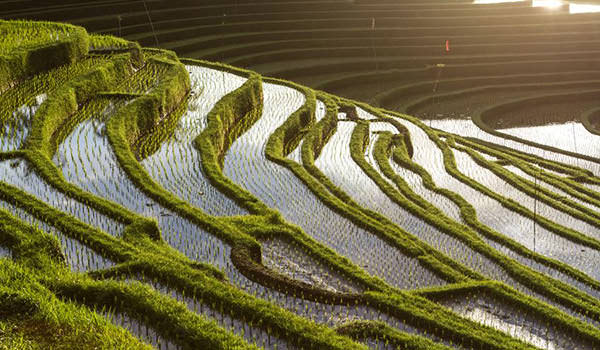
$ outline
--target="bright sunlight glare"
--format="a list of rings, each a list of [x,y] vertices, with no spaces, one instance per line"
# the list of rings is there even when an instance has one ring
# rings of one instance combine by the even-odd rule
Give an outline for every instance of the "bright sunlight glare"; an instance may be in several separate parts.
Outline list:
[[[496,3],[513,2],[520,2],[525,0],[474,0],[473,4],[492,4]]]
[[[563,5],[563,2],[560,0],[533,0],[532,3],[532,7],[542,7],[553,8],[557,8]]]
[[[589,13],[600,12],[600,5],[580,4],[574,3],[570,3],[569,6],[569,11],[571,14],[584,13]]]

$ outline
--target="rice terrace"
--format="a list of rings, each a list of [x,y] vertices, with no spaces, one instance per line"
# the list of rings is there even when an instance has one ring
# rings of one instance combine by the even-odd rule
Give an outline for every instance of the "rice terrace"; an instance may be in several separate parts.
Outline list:
[[[532,0],[5,0],[0,1],[0,350],[91,349],[447,350],[452,349],[497,350],[600,350],[600,1]]]

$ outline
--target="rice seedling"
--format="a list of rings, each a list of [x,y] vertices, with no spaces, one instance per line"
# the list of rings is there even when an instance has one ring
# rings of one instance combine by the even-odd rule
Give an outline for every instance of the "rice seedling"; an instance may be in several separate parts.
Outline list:
[[[468,294],[452,298],[444,299],[441,303],[463,316],[482,324],[495,328],[511,335],[512,337],[520,339],[539,348],[548,349],[586,349],[593,345],[572,337],[554,326],[546,320],[521,310],[513,306],[487,295],[473,294]]]
[[[347,293],[357,293],[363,290],[363,287],[355,283],[348,281],[328,266],[318,261],[311,257],[298,246],[280,239],[273,238],[261,241],[262,251],[262,260],[264,265],[291,278],[313,285],[316,287],[338,292]]]
[[[269,135],[290,115],[302,103],[301,94],[292,89],[265,83],[263,115],[252,128],[235,141],[225,157],[224,173],[235,182],[247,189],[270,207],[277,209],[285,219],[300,226],[306,232],[318,241],[326,245],[371,273],[384,279],[397,288],[416,288],[446,283],[421,265],[418,260],[404,255],[388,243],[340,216],[322,203],[292,172],[266,159],[263,151]],[[281,110],[281,105],[295,103],[285,110]],[[377,250],[380,254],[372,255],[373,249]],[[402,271],[409,271],[408,275]]]
[[[528,195],[518,190],[513,186],[507,183],[491,171],[479,165],[467,154],[461,151],[453,150],[457,165],[460,171],[469,177],[495,192],[524,206],[533,210],[535,204],[537,213],[540,217],[551,218],[552,221],[558,224],[590,236],[594,238],[598,238],[598,228],[584,221],[577,219],[572,216]]]
[[[350,153],[350,140],[354,127],[354,123],[348,122],[340,122],[335,133],[324,148],[320,156],[315,163],[334,183],[347,193],[354,193],[353,197],[361,205],[385,216],[398,225],[448,256],[485,275],[495,279],[504,280],[507,276],[506,272],[486,257],[475,251],[459,240],[440,231],[435,227],[427,224],[396,204],[374,183],[372,179],[365,175],[360,168],[353,160]]]
[[[600,174],[600,165],[596,163],[562,154],[548,151],[526,144],[489,134],[476,126],[471,120],[449,119],[443,120],[435,120],[431,121],[431,127],[436,128],[451,133],[467,137],[473,137],[481,140],[486,141],[518,151],[533,155],[556,162],[588,170],[597,175]]]
[[[443,155],[439,149],[418,126],[404,120],[399,121],[408,128],[411,134],[413,143],[418,151],[413,155],[413,160],[425,168],[438,186],[445,188],[457,193],[469,201],[477,211],[477,218],[484,224],[520,243],[532,251],[536,251],[543,255],[559,260],[597,278],[591,266],[586,268],[587,262],[598,259],[596,251],[567,240],[540,226],[536,226],[535,246],[533,232],[534,222],[533,220],[510,210],[497,201],[470,187],[448,174],[444,166]],[[534,203],[529,203],[531,209]]]
[[[184,348],[165,339],[157,334],[155,330],[138,321],[134,318],[130,317],[126,314],[118,312],[109,308],[108,310],[94,310],[101,314],[109,320],[113,324],[127,330],[145,343],[152,345],[153,349],[160,350],[180,350]]]

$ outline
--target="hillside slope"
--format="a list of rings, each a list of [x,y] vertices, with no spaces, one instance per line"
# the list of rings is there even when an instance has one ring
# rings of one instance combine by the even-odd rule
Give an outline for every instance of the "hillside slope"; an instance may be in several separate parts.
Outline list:
[[[531,128],[512,128],[502,134],[486,126],[503,109],[496,106],[472,119],[423,120],[221,63],[180,58],[171,51],[145,48],[121,38],[90,35],[81,27],[41,22],[1,22],[9,35],[5,39],[27,58],[38,50],[56,50],[73,41],[70,31],[79,32],[74,49],[47,67],[11,65],[12,56],[0,55],[0,67],[7,67],[1,80],[0,227],[0,314],[0,344],[11,349],[77,348],[240,349],[600,349],[600,276],[596,267],[600,259],[599,162],[575,149],[570,155],[526,140]],[[20,34],[31,30],[50,33],[40,42],[19,41]],[[504,126],[522,126],[503,117]]]

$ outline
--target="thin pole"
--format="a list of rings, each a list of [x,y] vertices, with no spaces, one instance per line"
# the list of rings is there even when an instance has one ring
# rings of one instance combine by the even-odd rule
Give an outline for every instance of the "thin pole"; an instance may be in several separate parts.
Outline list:
[[[225,56],[224,58],[225,53],[224,49],[225,43],[224,44],[225,30],[225,26],[226,12],[224,12],[223,15],[222,22],[221,41],[222,41],[221,46],[221,61],[223,64]],[[226,88],[225,79],[225,72],[226,71],[222,70],[222,77],[223,95],[225,95]]]
[[[439,106],[439,100],[437,97],[437,91],[442,73],[443,70],[445,66],[445,64],[436,64],[437,72],[437,74],[435,82],[432,89],[433,99],[433,103],[434,105],[438,104]],[[430,128],[431,126],[433,117],[430,117]]]
[[[374,40],[375,42],[375,33],[376,21],[375,17],[372,17],[371,28],[371,45],[373,56],[375,63],[376,78],[377,80],[378,89],[377,93],[379,93],[381,90],[380,82],[381,80],[378,75],[379,67],[378,63],[376,50]]]
[[[143,3],[151,28],[157,47],[161,47],[160,46],[155,30],[150,14],[146,3],[146,0],[143,0]]]
[[[536,251],[536,228],[537,210],[537,206],[538,186],[538,180],[537,171],[539,171],[539,169],[538,168],[534,174],[535,193],[534,200],[534,217],[533,228],[534,240],[533,239],[534,254]]]

